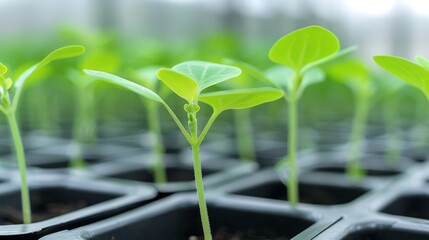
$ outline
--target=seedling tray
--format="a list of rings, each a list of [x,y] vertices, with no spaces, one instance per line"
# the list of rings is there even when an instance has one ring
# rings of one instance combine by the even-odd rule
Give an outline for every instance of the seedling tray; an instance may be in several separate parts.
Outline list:
[[[186,154],[181,155],[175,154],[166,154],[164,158],[168,182],[163,184],[155,184],[151,162],[152,156],[149,152],[127,156],[119,161],[110,161],[92,165],[87,171],[88,175],[111,178],[117,180],[121,180],[125,183],[129,181],[135,184],[141,183],[153,185],[158,191],[158,197],[161,198],[174,193],[189,191],[195,191],[195,186],[192,158]],[[221,185],[227,182],[245,175],[255,172],[258,166],[254,163],[248,162],[243,162],[237,159],[227,159],[223,158],[219,159],[211,155],[206,155],[202,161],[205,188],[209,189]]]
[[[64,229],[71,229],[86,224],[106,218],[141,205],[152,200],[155,196],[155,191],[152,187],[132,184],[125,185],[110,181],[90,179],[81,176],[61,175],[44,172],[42,173],[32,173],[28,175],[31,201],[33,212],[33,223],[25,225],[20,223],[21,211],[19,177],[17,173],[10,180],[10,181],[0,185],[0,239],[38,239],[44,235]]]

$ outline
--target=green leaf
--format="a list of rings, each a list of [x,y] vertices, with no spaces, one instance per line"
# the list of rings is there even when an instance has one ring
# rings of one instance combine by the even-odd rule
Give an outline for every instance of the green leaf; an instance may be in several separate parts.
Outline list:
[[[22,73],[18,78],[14,84],[15,88],[20,88],[28,78],[30,76],[36,71],[41,68],[53,61],[61,59],[69,58],[81,55],[85,52],[85,48],[83,46],[77,45],[72,45],[64,47],[55,50],[45,57],[42,61],[35,65],[34,65]]]
[[[326,29],[319,26],[311,26],[302,28],[288,34],[276,42],[271,49],[269,53],[269,57],[273,62],[291,67],[297,73],[301,71],[305,66],[330,56],[331,55],[336,53],[340,48],[339,40],[333,33]]]
[[[158,84],[159,80],[157,76],[157,72],[162,68],[159,66],[146,66],[148,67],[141,68],[134,72],[134,76],[136,77],[136,82],[143,86],[144,86],[152,90],[153,91],[157,91],[156,87]]]
[[[198,87],[196,82],[192,79],[187,76],[173,70],[164,68],[159,70],[157,74],[158,78],[162,81],[175,93],[186,100],[190,103],[192,103],[197,99],[198,93]]]
[[[205,103],[211,106],[214,110],[214,111],[219,113],[226,110],[231,109],[243,109],[248,108],[279,99],[283,96],[283,91],[273,88],[254,88],[252,89],[228,90],[210,93],[202,94],[199,99],[200,101]]]
[[[196,82],[198,87],[197,96],[203,90],[209,87],[219,83],[238,76],[241,74],[241,70],[239,68],[231,66],[221,64],[217,64],[209,62],[197,61],[187,61],[174,66],[172,69],[190,78]]]
[[[429,71],[429,60],[428,60],[422,56],[416,56],[416,61],[424,68]]]
[[[85,68],[84,72],[88,75],[95,77],[106,82],[108,82],[113,84],[124,88],[140,95],[149,99],[160,103],[164,103],[164,102],[160,96],[159,96],[155,93],[147,88],[146,88],[131,81],[112,74],[104,72],[91,70],[86,70]]]
[[[0,77],[4,75],[7,71],[8,70],[6,66],[0,63]]]
[[[375,56],[373,59],[381,68],[389,72],[402,80],[407,83],[423,91],[428,98],[429,96],[429,92],[427,87],[429,80],[429,73],[426,69],[419,65],[402,58],[393,56]]]

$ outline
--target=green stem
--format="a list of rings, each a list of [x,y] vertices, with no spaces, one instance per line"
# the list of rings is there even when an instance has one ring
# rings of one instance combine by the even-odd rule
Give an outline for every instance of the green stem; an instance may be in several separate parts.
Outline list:
[[[349,154],[346,169],[346,173],[349,178],[353,180],[358,180],[362,178],[365,174],[360,162],[361,144],[364,137],[366,120],[368,115],[369,105],[369,99],[367,94],[362,93],[358,93],[356,97],[356,104],[355,111],[352,123],[352,129],[350,137],[350,143]]]
[[[21,186],[21,198],[22,208],[23,224],[31,224],[31,214],[30,195],[28,186],[27,182],[26,171],[26,164],[23,145],[19,130],[18,124],[16,120],[15,113],[13,110],[9,110],[7,117],[10,127],[13,139],[20,172]]]
[[[255,155],[253,139],[252,132],[252,128],[250,120],[250,109],[243,109],[234,111],[234,116],[236,132],[236,138],[238,149],[239,155],[241,160],[255,161]]]
[[[192,140],[191,137],[183,125],[177,117],[169,106],[164,102],[163,101],[163,106],[165,107],[167,111],[173,119],[179,128],[182,133],[190,144],[192,144]]]
[[[141,99],[145,104],[147,108],[148,120],[149,131],[151,136],[151,141],[154,159],[153,160],[153,168],[155,183],[159,184],[167,182],[166,172],[164,162],[164,155],[165,151],[163,143],[162,136],[159,114],[158,103],[152,101],[148,101],[145,99]]]
[[[194,167],[194,171],[195,183],[198,197],[200,214],[202,224],[203,228],[204,238],[206,240],[212,240],[210,225],[207,207],[204,191],[203,178],[200,157],[200,144],[198,136],[198,127],[196,115],[196,111],[191,111],[193,112],[188,113],[188,127],[190,131],[191,135],[191,140],[192,140],[191,144],[193,156]],[[211,118],[212,119],[214,113]]]
[[[292,92],[289,98],[288,131],[289,129],[288,136],[288,157],[289,165],[288,188],[288,200],[291,205],[294,206],[299,202],[298,187],[297,177],[296,160],[296,153],[297,145],[296,147],[297,137],[297,124],[298,120],[297,111],[297,100],[295,94]]]

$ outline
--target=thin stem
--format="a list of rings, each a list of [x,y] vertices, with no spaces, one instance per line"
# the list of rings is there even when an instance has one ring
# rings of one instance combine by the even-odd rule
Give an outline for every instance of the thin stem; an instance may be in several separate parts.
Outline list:
[[[15,115],[15,112],[12,110],[10,110],[7,115],[6,114],[9,123],[14,143],[19,168],[20,172],[21,186],[21,198],[22,208],[23,224],[31,224],[31,212],[30,197],[26,174],[26,164],[23,145]]]
[[[294,92],[289,98],[288,131],[289,129],[288,136],[288,158],[289,164],[288,199],[289,203],[294,206],[299,202],[298,187],[297,175],[296,162],[296,153],[297,145],[296,147],[297,137],[297,124],[298,120],[297,111],[297,100]]]
[[[163,103],[162,103],[167,110],[170,115],[173,119],[189,143],[190,144],[192,144],[192,140],[191,137],[183,125],[171,109],[164,101]]]
[[[151,136],[151,141],[153,153],[153,167],[154,177],[155,183],[159,184],[167,182],[166,172],[164,162],[164,155],[165,151],[163,143],[160,122],[159,114],[158,103],[152,101],[148,101],[145,99],[141,99],[145,104],[147,108],[148,120],[149,131]]]
[[[364,92],[358,93],[356,97],[356,104],[355,111],[352,124],[352,129],[350,137],[350,144],[349,155],[346,168],[346,172],[348,177],[353,180],[357,180],[361,179],[364,175],[364,171],[361,166],[360,160],[361,146],[362,140],[364,139],[365,129],[365,125],[368,113],[369,107],[368,95]]]
[[[200,157],[200,142],[198,136],[198,127],[196,115],[196,111],[188,112],[188,127],[190,131],[192,140],[191,144],[193,156],[194,167],[194,171],[195,183],[198,197],[200,214],[202,224],[203,228],[204,238],[206,240],[212,240],[210,225],[208,214],[207,206],[204,191],[203,178]],[[212,118],[214,122],[213,114],[209,121],[209,123]],[[207,122],[206,127],[210,124]]]
[[[200,135],[197,140],[197,144],[201,144],[205,137],[208,132],[208,131],[217,117],[219,116],[220,112],[214,111],[208,121],[203,129],[200,134]]]
[[[236,138],[238,149],[239,155],[241,160],[246,160],[255,161],[255,155],[254,144],[253,140],[251,123],[250,118],[250,109],[243,109],[241,110],[235,110],[234,115],[236,134]]]

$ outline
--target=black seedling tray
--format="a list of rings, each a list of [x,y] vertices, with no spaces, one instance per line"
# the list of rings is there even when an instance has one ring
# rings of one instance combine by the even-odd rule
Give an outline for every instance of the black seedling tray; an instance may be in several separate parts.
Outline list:
[[[153,185],[158,191],[158,197],[161,198],[174,193],[189,191],[194,191],[195,187],[193,167],[191,157],[186,154],[181,155],[175,154],[165,154],[164,159],[168,182],[163,184],[155,184],[152,167],[151,153],[142,153],[128,156],[118,161],[110,161],[91,165],[87,171],[88,175],[121,180],[125,183],[129,181],[135,183],[143,183]],[[226,182],[255,172],[258,166],[254,163],[248,162],[243,162],[237,159],[218,159],[211,155],[206,155],[202,160],[202,167],[205,187],[209,189],[223,184]]]
[[[62,175],[44,172],[30,173],[28,177],[30,192],[31,203],[33,214],[33,223],[26,225],[22,224],[19,177],[17,173],[5,183],[0,185],[0,239],[18,239],[22,240],[31,239],[38,239],[47,234],[65,229],[71,229],[115,215],[124,211],[132,209],[153,200],[156,194],[155,189],[149,186],[135,185],[130,184],[126,185],[110,181],[89,179],[82,176]]]

